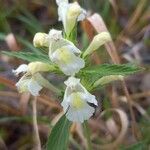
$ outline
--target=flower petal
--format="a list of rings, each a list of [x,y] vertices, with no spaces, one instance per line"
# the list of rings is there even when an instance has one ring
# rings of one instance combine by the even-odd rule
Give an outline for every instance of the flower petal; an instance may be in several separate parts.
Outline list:
[[[75,26],[77,21],[80,21],[84,19],[85,17],[86,11],[80,7],[80,5],[76,2],[72,3],[68,3],[68,0],[56,0],[56,2],[58,6],[58,11],[59,21],[62,21],[64,28],[65,31],[67,36],[69,36]]]
[[[60,3],[65,3],[63,2],[68,3],[68,0],[56,0],[57,5],[60,5]]]
[[[67,46],[70,51],[77,54],[80,54],[82,52],[71,42],[67,40],[66,39],[66,43],[68,41]]]
[[[64,82],[67,87],[70,87],[75,86],[80,83],[80,79],[76,78],[72,76],[70,77]]]
[[[67,49],[74,53],[79,54],[82,52],[71,42],[70,41],[63,38],[62,39],[62,35],[58,35],[61,33],[58,33],[63,31],[59,31],[57,30],[55,35],[55,31],[50,30],[49,35],[49,36],[51,40],[49,48],[49,57],[51,56],[53,52],[54,52],[58,49],[65,46],[69,48]]]
[[[96,106],[98,106],[98,103],[94,95],[90,94],[87,90],[87,92],[88,93],[84,94],[84,99],[88,102],[95,105]]]
[[[62,21],[65,31],[66,31],[66,25],[67,27],[66,20],[66,16],[68,9],[69,6],[67,2],[64,1],[66,0],[61,1],[63,2],[58,3],[58,18],[59,16],[58,20],[61,21]]]
[[[63,108],[64,112],[66,112],[67,111],[69,107],[69,103],[65,100],[63,100],[61,104],[61,105]]]
[[[61,63],[60,62],[59,67],[63,72],[64,74],[68,75],[72,75],[72,76],[79,72],[79,70],[85,66],[85,64],[84,60],[76,56],[72,59],[72,62],[66,65],[66,64]]]
[[[85,98],[84,93],[78,92],[70,94],[67,98],[66,96],[65,98],[61,104],[62,105],[64,110],[66,113],[66,117],[71,121],[77,122],[81,122],[81,123],[85,120],[89,119],[93,114],[95,112],[95,108],[94,108],[87,103]]]
[[[88,120],[93,114],[95,111],[95,109],[87,104],[86,103],[84,108],[79,110],[75,110],[74,108],[70,107],[69,108],[66,114],[66,116],[68,119],[69,120],[75,122],[79,122],[83,123],[85,121],[83,120]]]
[[[66,26],[65,28],[64,26],[65,30],[66,33],[68,37],[74,28],[76,24],[76,22],[81,20],[84,19],[82,12],[83,13],[82,9],[83,10],[77,2],[73,2],[75,3],[71,3],[68,5],[68,9],[66,13]]]
[[[58,49],[53,53],[50,56],[51,61],[57,64],[64,74],[69,75],[73,75],[78,72],[79,72],[79,70],[85,66],[85,63],[83,59],[78,57],[72,52],[69,50],[67,46],[63,46],[65,47],[62,47]]]
[[[21,78],[20,79],[16,84],[17,88],[20,93],[23,93],[28,91],[28,84],[30,80],[30,79],[25,76],[24,76]]]
[[[62,38],[62,32],[63,31],[59,30],[52,29],[50,30],[48,36],[49,34],[49,39],[52,40],[58,40]]]
[[[31,79],[28,84],[28,89],[30,93],[34,96],[38,96],[39,94],[39,92],[42,88],[41,84],[40,86],[39,83],[37,81],[31,78]]]
[[[87,13],[86,10],[82,9],[81,14],[78,16],[77,21],[83,21],[86,17]]]
[[[28,65],[24,64],[20,65],[16,70],[12,70],[12,72],[16,75],[18,75],[23,72],[23,73],[27,72],[28,68]]]

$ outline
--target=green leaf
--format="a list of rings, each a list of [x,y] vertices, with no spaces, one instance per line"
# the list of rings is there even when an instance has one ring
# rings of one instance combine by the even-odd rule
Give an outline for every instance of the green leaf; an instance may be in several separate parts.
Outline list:
[[[113,75],[121,75],[123,76],[132,74],[142,70],[142,69],[134,65],[128,64],[119,64],[121,65],[113,64],[101,64],[103,65],[99,65],[94,67],[88,67],[84,69],[81,72],[80,70],[79,76],[82,77],[81,80],[82,84],[89,90],[91,90],[91,88],[94,82],[104,76]]]
[[[53,128],[50,135],[48,139],[47,146],[47,148],[45,149],[50,150],[67,150],[68,141],[69,137],[69,129],[71,125],[71,122],[66,119],[65,115],[63,115],[56,124]]]
[[[127,75],[132,74],[141,70],[142,69],[134,65],[128,64],[123,64],[119,65],[115,64],[101,64],[103,65],[99,65],[95,67],[89,67],[84,69],[83,72],[87,74],[97,74],[101,76],[116,75]]]
[[[39,61],[46,63],[50,63],[49,64],[51,63],[47,55],[41,54],[37,54],[29,52],[10,52],[2,51],[2,54],[5,54],[9,56],[15,57],[28,61],[28,62]]]
[[[35,52],[33,53],[42,54],[42,53],[39,49],[34,47],[33,44],[32,44],[27,40],[26,39],[19,36],[16,36],[18,42],[20,42],[23,46],[24,44],[25,48],[30,49],[28,50]]]

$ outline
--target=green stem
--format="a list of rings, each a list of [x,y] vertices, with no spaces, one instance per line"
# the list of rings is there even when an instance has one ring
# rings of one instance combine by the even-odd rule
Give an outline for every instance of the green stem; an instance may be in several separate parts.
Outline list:
[[[38,81],[40,84],[41,85],[44,87],[49,89],[55,93],[59,95],[61,94],[61,90],[60,90],[52,84],[46,79],[41,75],[38,73],[37,72],[36,76],[33,77],[37,80],[35,81]]]
[[[52,84],[50,83],[48,83],[47,86],[47,88],[59,95],[61,94],[61,90],[60,90]]]
[[[90,130],[88,124],[88,122],[86,121],[83,123],[84,133],[86,137],[88,146],[88,150],[92,150],[92,145],[90,137]]]

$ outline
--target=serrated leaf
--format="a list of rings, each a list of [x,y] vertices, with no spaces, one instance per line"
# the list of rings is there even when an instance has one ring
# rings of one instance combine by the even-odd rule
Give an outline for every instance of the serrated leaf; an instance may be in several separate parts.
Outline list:
[[[115,64],[101,64],[103,65],[99,65],[95,67],[89,67],[84,69],[83,72],[87,74],[97,74],[102,76],[113,75],[127,75],[132,74],[141,70],[140,68],[134,65],[128,64],[123,64],[119,65]]]
[[[97,80],[104,76],[113,75],[123,75],[121,76],[129,75],[135,73],[142,70],[138,67],[134,65],[128,64],[120,64],[122,65],[116,64],[101,64],[103,65],[99,65],[94,67],[88,67],[82,70],[79,74],[82,78],[81,79],[82,84],[84,84],[84,85],[87,89],[91,89],[92,84]]]
[[[51,64],[49,63],[51,63],[47,55],[41,54],[37,54],[29,52],[10,52],[2,51],[2,54],[5,54],[9,56],[15,57],[28,61],[28,62],[39,61],[43,62]]]
[[[50,150],[66,150],[67,148],[69,136],[69,129],[71,125],[71,122],[66,119],[65,115],[63,115],[56,124],[53,128],[49,137],[48,140],[47,144],[47,148],[45,149]]]

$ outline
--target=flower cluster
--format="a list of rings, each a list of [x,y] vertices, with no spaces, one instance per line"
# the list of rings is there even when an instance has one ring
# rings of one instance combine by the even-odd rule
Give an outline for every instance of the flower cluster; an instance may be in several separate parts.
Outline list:
[[[62,21],[64,29],[64,34],[61,30],[51,29],[48,34],[39,32],[35,34],[33,41],[33,45],[38,48],[43,46],[49,50],[48,54],[50,63],[38,62],[32,62],[27,65],[25,64],[20,65],[17,69],[12,71],[17,75],[24,73],[20,80],[16,83],[17,89],[18,87],[19,92],[30,92],[34,96],[38,96],[40,91],[43,87],[48,88],[54,86],[40,74],[44,72],[49,72],[53,71],[55,67],[68,77],[68,79],[64,82],[66,86],[66,90],[65,91],[63,100],[61,104],[65,113],[67,118],[71,121],[76,122],[83,122],[91,117],[95,111],[95,108],[98,104],[95,96],[89,93],[84,86],[80,83],[80,79],[76,78],[76,74],[83,68],[85,67],[85,58],[90,54],[97,49],[106,42],[111,40],[109,33],[105,32],[96,35],[93,39],[91,43],[85,51],[83,52],[77,48],[75,44],[69,40],[70,35],[73,33],[78,21],[81,21],[86,18],[86,11],[82,8],[80,6],[77,2],[69,3],[68,0],[55,0],[58,6],[58,10],[59,20]]]

